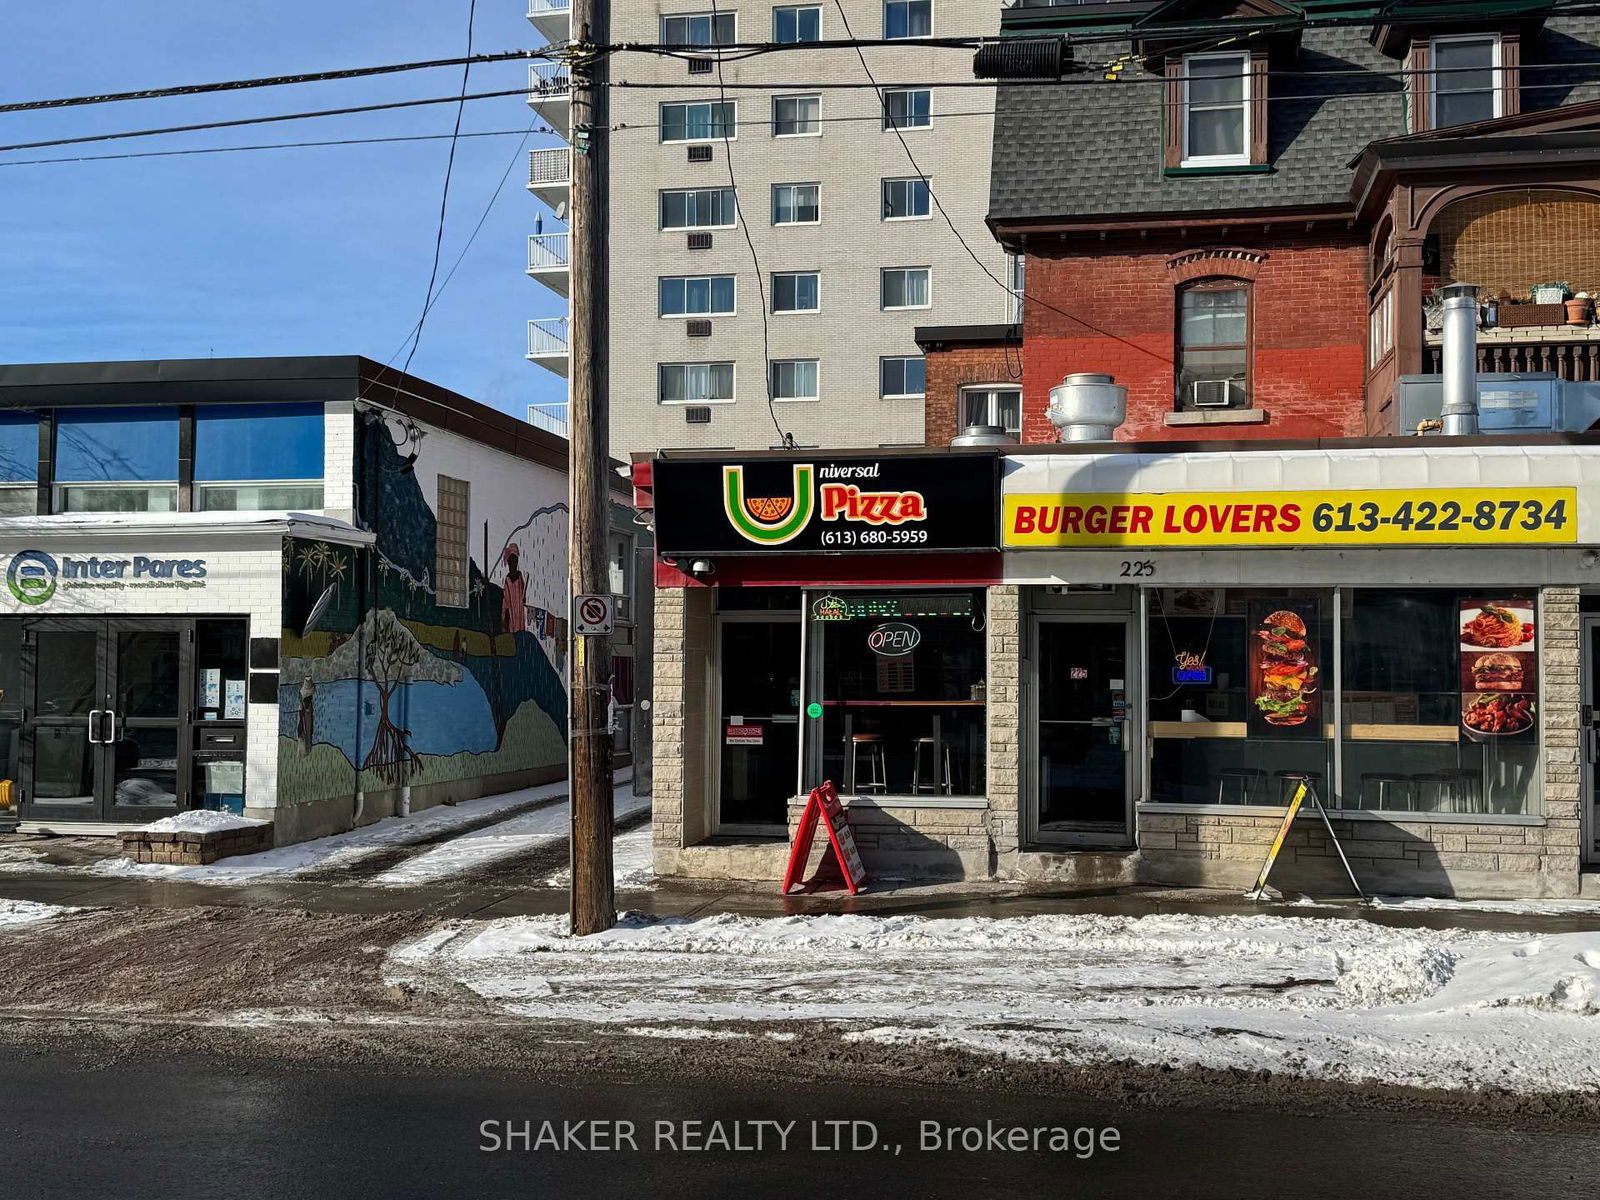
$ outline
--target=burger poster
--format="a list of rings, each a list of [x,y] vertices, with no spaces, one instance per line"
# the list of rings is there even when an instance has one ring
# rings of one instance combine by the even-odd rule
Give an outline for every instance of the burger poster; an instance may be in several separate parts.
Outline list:
[[[1537,641],[1532,597],[1503,597],[1463,600],[1460,610],[1460,661],[1462,700],[1461,733],[1469,740],[1480,742],[1529,742],[1536,739]]]
[[[1248,615],[1248,730],[1251,736],[1322,737],[1321,706],[1322,678],[1317,639],[1319,611],[1316,601],[1273,602],[1252,601]]]

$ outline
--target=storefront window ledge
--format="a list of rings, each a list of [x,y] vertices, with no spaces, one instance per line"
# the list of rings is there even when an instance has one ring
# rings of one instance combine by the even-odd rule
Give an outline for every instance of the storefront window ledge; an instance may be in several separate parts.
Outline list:
[[[987,797],[976,797],[929,795],[918,796],[884,795],[840,796],[841,801],[845,807],[880,808],[942,809],[960,809],[975,810],[988,809],[989,803]],[[806,802],[806,797],[791,797],[789,803],[791,807],[802,807]]]
[[[1164,415],[1164,424],[1168,426],[1201,426],[1223,424],[1249,424],[1266,423],[1269,413],[1259,409],[1213,409],[1191,411],[1171,412]]]
[[[1546,817],[1535,815],[1476,813],[1402,812],[1339,809],[1330,807],[1327,811],[1331,819],[1342,820],[1380,821],[1398,824],[1436,824],[1545,826]],[[1138,806],[1139,813],[1186,814],[1200,816],[1245,816],[1281,819],[1286,810],[1284,806],[1250,805],[1199,805],[1145,802]],[[1300,819],[1316,819],[1315,811],[1309,808],[1301,813]]]

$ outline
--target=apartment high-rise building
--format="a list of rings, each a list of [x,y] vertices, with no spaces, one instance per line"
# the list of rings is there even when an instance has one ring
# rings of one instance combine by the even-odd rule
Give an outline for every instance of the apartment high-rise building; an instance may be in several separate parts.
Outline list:
[[[999,0],[650,0],[631,0],[612,5],[612,41],[705,47],[677,57],[625,52],[613,60],[612,78],[643,86],[612,89],[610,186],[612,450],[617,454],[661,448],[766,448],[791,437],[800,446],[919,444],[923,439],[924,365],[915,332],[918,327],[1016,320],[1012,267],[986,227],[994,96],[987,88],[949,86],[972,78],[972,51],[929,45],[930,37],[998,33]],[[571,151],[558,148],[532,151],[529,188],[552,208],[567,197]],[[529,322],[529,358],[562,374],[568,368],[566,324],[551,317]],[[567,276],[565,233],[533,237],[528,271],[564,295]],[[532,104],[555,126],[567,116],[563,70],[537,64]],[[743,58],[719,57],[717,47],[761,41],[797,45],[850,38],[898,43],[856,48],[802,48]],[[530,20],[555,41],[564,36],[570,0],[530,0]]]

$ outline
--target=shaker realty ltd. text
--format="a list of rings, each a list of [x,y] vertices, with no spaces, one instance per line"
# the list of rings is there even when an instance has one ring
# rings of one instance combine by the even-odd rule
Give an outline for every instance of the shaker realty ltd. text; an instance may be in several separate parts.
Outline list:
[[[859,1119],[789,1120],[657,1120],[648,1124],[625,1119],[553,1121],[485,1120],[479,1126],[480,1151],[665,1152],[852,1152],[886,1150],[899,1154],[905,1145],[885,1136],[876,1123]],[[1016,1126],[987,1121],[981,1125],[949,1125],[927,1119],[919,1122],[913,1149],[920,1151],[1069,1153],[1081,1160],[1120,1149],[1120,1132],[1113,1127]]]

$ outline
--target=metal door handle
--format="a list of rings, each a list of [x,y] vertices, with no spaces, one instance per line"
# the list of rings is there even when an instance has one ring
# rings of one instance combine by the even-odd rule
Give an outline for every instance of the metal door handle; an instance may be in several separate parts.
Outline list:
[[[105,712],[108,722],[107,731],[107,735],[104,740],[108,745],[117,742],[117,715],[115,710],[106,709]]]
[[[104,739],[95,736],[98,726],[98,720],[106,710],[100,709],[94,709],[89,711],[88,720],[88,742],[95,745],[104,744]]]

